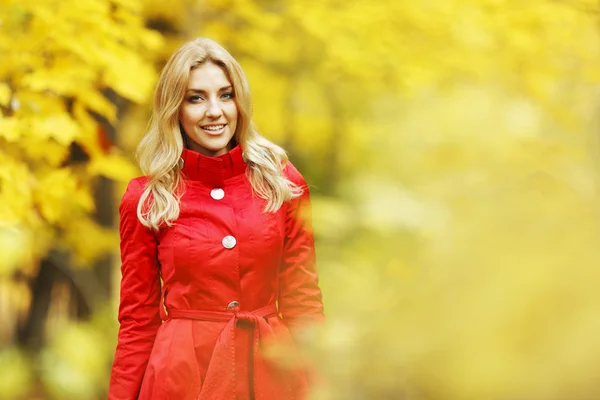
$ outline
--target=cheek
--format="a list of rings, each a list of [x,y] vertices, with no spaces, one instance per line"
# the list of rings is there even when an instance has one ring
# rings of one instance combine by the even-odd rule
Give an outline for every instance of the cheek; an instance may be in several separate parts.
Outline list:
[[[238,116],[238,113],[237,106],[233,105],[227,110],[227,115],[230,123],[232,124],[236,124]]]
[[[180,115],[180,119],[184,125],[186,125],[195,124],[198,120],[200,116],[201,113],[199,109],[195,107],[185,107],[181,110]]]

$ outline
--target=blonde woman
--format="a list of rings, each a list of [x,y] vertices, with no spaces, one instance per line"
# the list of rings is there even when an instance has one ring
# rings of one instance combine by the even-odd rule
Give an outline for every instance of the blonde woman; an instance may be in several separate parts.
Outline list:
[[[264,343],[274,339],[293,343],[295,332],[304,325],[324,318],[315,260],[313,237],[309,220],[303,217],[311,206],[306,181],[288,160],[284,151],[260,135],[251,122],[252,107],[247,80],[240,66],[226,50],[210,39],[197,39],[184,44],[170,58],[161,73],[155,92],[153,113],[149,128],[138,149],[140,166],[145,175],[130,182],[120,204],[121,268],[122,275],[119,315],[120,329],[109,389],[109,400],[139,399],[144,400],[178,399],[235,400],[239,399],[278,400],[302,398],[307,386],[305,374],[300,368],[281,368],[261,354]]]

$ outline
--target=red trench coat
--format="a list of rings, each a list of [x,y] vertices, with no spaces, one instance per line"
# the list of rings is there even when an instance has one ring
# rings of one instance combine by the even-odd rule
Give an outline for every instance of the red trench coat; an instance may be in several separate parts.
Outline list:
[[[318,321],[324,318],[315,262],[314,245],[310,221],[299,217],[300,209],[310,205],[308,188],[301,174],[289,162],[285,170],[288,178],[305,189],[302,197],[285,203],[276,213],[261,212],[266,202],[254,195],[245,173],[246,166],[239,146],[221,157],[207,157],[187,149],[183,150],[185,190],[180,202],[180,216],[174,226],[154,232],[142,225],[135,214],[146,180],[138,177],[130,182],[120,205],[121,265],[122,276],[119,315],[120,328],[109,388],[109,400],[234,400],[241,399],[272,400],[301,399],[306,390],[306,378],[302,370],[284,371],[260,355],[261,344],[271,337],[293,342],[294,329],[308,321]]]

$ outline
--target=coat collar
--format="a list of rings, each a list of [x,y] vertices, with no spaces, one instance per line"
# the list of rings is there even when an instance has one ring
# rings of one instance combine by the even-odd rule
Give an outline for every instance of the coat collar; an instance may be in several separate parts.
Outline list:
[[[247,164],[244,160],[241,148],[238,145],[227,153],[220,156],[214,157],[206,156],[194,151],[184,148],[181,157],[183,161],[182,171],[185,179],[199,181],[216,186],[222,186],[225,180],[241,174],[245,172]]]

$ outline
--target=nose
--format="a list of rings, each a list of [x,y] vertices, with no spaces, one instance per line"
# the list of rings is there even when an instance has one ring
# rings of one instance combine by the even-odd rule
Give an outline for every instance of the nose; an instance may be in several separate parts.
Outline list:
[[[206,115],[210,117],[219,117],[222,115],[222,111],[220,106],[219,106],[218,102],[214,101],[210,101],[208,104],[208,109],[207,107]]]

